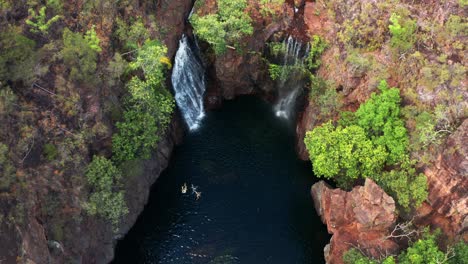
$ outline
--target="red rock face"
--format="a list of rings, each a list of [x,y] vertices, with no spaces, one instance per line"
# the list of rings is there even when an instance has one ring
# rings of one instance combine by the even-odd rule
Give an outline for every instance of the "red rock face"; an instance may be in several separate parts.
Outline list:
[[[352,191],[348,192],[338,189],[331,189],[325,182],[321,181],[313,185],[311,191],[317,213],[319,214],[322,220],[327,226],[329,234],[333,234],[330,244],[325,247],[325,256],[327,263],[339,264],[344,262],[342,260],[343,253],[355,246],[372,256],[379,257],[381,252],[395,252],[399,249],[398,245],[394,242],[385,238],[392,229],[396,222],[395,203],[393,199],[389,196],[376,184],[372,180],[367,179],[364,186],[355,187]]]
[[[448,139],[445,144],[444,149],[434,164],[430,167],[426,168],[424,172],[427,178],[429,190],[428,201],[423,207],[418,210],[419,218],[418,217],[419,224],[424,225],[430,224],[431,226],[442,229],[444,233],[451,237],[461,235],[468,239],[468,168],[468,120],[465,120],[459,128]]]

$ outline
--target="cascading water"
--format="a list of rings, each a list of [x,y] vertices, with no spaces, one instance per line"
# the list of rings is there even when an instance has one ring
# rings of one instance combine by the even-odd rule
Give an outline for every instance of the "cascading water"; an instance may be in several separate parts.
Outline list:
[[[278,84],[278,92],[279,100],[274,108],[277,116],[287,119],[291,118],[295,108],[296,101],[304,85],[304,78],[300,68],[302,68],[303,62],[309,52],[310,46],[308,42],[306,46],[291,36],[283,41],[283,46],[284,56],[282,59],[282,70]]]
[[[203,97],[206,85],[205,78],[205,69],[199,55],[198,45],[192,45],[186,35],[183,35],[179,42],[179,48],[175,57],[175,62],[171,79],[175,92],[175,99],[190,130],[197,129],[201,121],[205,114],[203,102]]]

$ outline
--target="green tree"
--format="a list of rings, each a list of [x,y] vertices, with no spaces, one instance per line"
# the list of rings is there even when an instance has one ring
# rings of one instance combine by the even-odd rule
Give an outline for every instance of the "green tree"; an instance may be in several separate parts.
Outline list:
[[[364,129],[373,142],[385,148],[389,154],[387,161],[387,164],[395,164],[403,160],[407,154],[408,145],[409,141],[407,131],[401,118],[400,113],[400,101],[401,101],[399,89],[395,88],[389,88],[386,81],[381,81],[379,86],[380,94],[373,93],[370,99],[360,105],[359,109],[355,112],[357,124]]]
[[[31,27],[30,31],[34,33],[41,33],[47,35],[49,29],[52,24],[58,21],[61,17],[62,16],[56,15],[47,21],[46,8],[48,7],[44,6],[40,8],[39,12],[37,12],[33,9],[31,7],[28,11],[31,18],[26,20],[26,24],[30,26],[32,26]]]
[[[116,21],[117,27],[115,33],[119,40],[123,43],[125,48],[131,50],[135,50],[142,46],[147,39],[149,39],[150,35],[148,30],[145,26],[141,17],[137,17],[139,18],[130,21],[130,25],[127,24],[127,22],[119,18],[118,17]]]
[[[126,109],[122,121],[115,124],[119,130],[113,137],[113,146],[114,160],[119,163],[128,160],[132,160],[140,158],[149,158],[151,151],[156,148],[161,136],[165,131],[170,122],[175,103],[173,97],[164,87],[165,74],[166,70],[171,66],[169,60],[166,56],[167,48],[158,41],[147,41],[143,47],[137,51],[137,58],[129,64],[130,68],[134,70],[140,70],[144,73],[145,81],[135,76],[127,85],[129,95],[125,105]]]
[[[60,53],[66,66],[70,69],[70,75],[69,75],[72,80],[86,82],[91,82],[94,80],[97,63],[97,54],[96,50],[92,48],[86,39],[79,33],[75,33],[71,31],[67,28],[65,28],[63,34],[63,48]]]
[[[2,47],[2,51],[0,54],[0,81],[10,80],[15,81],[23,80],[27,83],[31,82],[35,75],[34,70],[37,60],[37,53],[35,50],[36,43],[32,40],[22,35],[20,27],[8,27],[4,32],[0,32],[0,47]]]
[[[437,234],[431,234],[426,231],[422,238],[419,239],[408,247],[408,249],[399,255],[398,258],[400,264],[433,264],[442,263],[446,262],[446,257],[445,253],[440,250],[437,244],[436,239]]]
[[[335,128],[330,121],[307,133],[304,141],[313,165],[313,169],[315,174],[320,177],[331,178],[335,179],[339,185],[348,187],[355,180],[361,177],[370,177],[376,174],[380,173],[387,157],[387,153],[383,147],[374,145],[367,137],[365,132],[361,127],[353,125],[343,128],[339,126]]]
[[[381,175],[377,174],[372,178],[390,195],[395,198],[396,202],[406,210],[411,207],[415,208],[419,207],[426,198],[427,198],[428,192],[427,180],[424,174],[417,173],[414,167],[414,162],[406,160],[399,167],[388,172],[383,172]]]
[[[191,18],[191,22],[197,35],[202,39],[211,44],[216,54],[221,54],[225,52],[228,45],[236,47],[236,49],[240,49],[242,46],[240,41],[245,36],[253,34],[252,20],[245,10],[247,7],[247,0],[217,0],[218,11],[216,14],[212,14],[201,16],[194,14]]]
[[[90,215],[98,215],[111,222],[115,230],[120,221],[121,218],[129,212],[125,201],[124,193],[121,189],[120,182],[122,177],[120,171],[116,168],[112,162],[104,157],[94,156],[86,171],[86,177],[91,189],[91,194],[85,208]]]

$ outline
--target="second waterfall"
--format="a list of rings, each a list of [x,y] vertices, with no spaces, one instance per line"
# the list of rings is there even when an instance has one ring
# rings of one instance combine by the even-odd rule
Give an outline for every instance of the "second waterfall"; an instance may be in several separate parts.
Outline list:
[[[184,119],[190,130],[194,130],[198,128],[205,114],[203,102],[203,96],[206,88],[205,73],[205,69],[201,60],[197,44],[196,43],[192,44],[187,36],[184,34],[179,42],[179,47],[175,58],[175,62],[171,79],[174,89],[176,102],[182,113]]]

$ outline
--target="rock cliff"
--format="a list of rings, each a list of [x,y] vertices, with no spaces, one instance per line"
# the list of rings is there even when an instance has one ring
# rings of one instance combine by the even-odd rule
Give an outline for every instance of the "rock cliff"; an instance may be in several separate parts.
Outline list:
[[[397,252],[399,248],[398,244],[386,238],[390,233],[394,226],[397,218],[394,200],[389,196],[376,184],[371,180],[367,179],[364,186],[355,187],[352,191],[348,192],[338,189],[333,189],[324,182],[321,181],[313,185],[311,189],[311,194],[314,200],[315,207],[322,220],[327,226],[328,232],[333,235],[328,245],[324,248],[325,258],[328,263],[338,264],[343,263],[342,258],[343,254],[351,248],[356,247],[370,256],[379,257],[382,252],[393,253]]]

